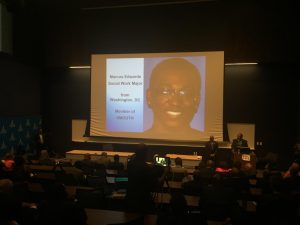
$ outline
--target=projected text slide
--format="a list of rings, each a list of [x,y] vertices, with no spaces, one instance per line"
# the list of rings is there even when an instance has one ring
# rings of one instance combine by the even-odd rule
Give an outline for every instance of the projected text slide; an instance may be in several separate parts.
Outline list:
[[[143,117],[144,83],[144,58],[115,58],[106,60],[106,129],[111,132],[120,132],[124,131],[129,132],[139,132],[143,131]]]

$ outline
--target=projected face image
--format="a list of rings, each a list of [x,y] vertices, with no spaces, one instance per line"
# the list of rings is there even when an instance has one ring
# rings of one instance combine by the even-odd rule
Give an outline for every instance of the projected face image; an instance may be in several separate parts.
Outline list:
[[[156,66],[151,74],[150,87],[147,91],[147,100],[149,107],[153,110],[154,118],[152,129],[156,130],[162,133],[178,131],[183,132],[191,130],[190,123],[198,109],[200,94],[200,74],[193,64],[189,63],[187,60],[178,58],[164,60]]]

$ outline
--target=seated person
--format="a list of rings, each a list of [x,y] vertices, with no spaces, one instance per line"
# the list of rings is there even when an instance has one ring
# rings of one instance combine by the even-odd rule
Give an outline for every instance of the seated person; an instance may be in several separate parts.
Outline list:
[[[107,169],[115,170],[120,171],[124,170],[124,164],[119,161],[119,155],[117,154],[114,155],[114,160],[113,162],[109,162],[107,166]]]
[[[21,219],[22,205],[22,204],[13,192],[13,182],[9,179],[0,179],[0,224],[17,224],[19,223],[18,219]]]
[[[94,162],[91,158],[91,155],[87,153],[87,154],[84,155],[84,159],[83,160],[79,160],[75,162],[74,166],[79,169],[82,170],[85,175],[91,175],[93,172],[95,165],[95,160]]]
[[[215,174],[214,162],[210,159],[206,161],[206,163],[202,161],[199,164],[199,165],[195,171],[194,170],[193,176],[196,177],[196,176],[200,178],[204,181],[204,180],[207,181],[212,179]]]
[[[67,225],[87,225],[87,216],[84,208],[77,202],[72,199],[68,198],[68,194],[64,185],[60,183],[54,182],[47,186],[46,191],[45,189],[46,198],[38,203],[38,225],[50,225],[54,224]]]
[[[219,173],[220,174],[227,174],[231,173],[232,169],[233,168],[230,168],[229,164],[225,161],[221,161],[217,167],[216,166],[215,172]]]
[[[182,166],[182,159],[180,157],[176,157],[178,158],[175,158],[175,166],[171,166],[170,168],[170,172],[169,177],[168,175],[169,180],[176,181],[182,181],[183,179],[190,180],[189,176],[188,175],[188,170]]]
[[[96,160],[97,165],[98,164],[101,164],[105,166],[106,168],[107,166],[111,161],[108,157],[107,153],[106,152],[102,152],[99,159]]]
[[[44,150],[41,150],[39,159],[39,163],[43,165],[54,165],[55,163],[56,162],[52,159],[50,157],[47,150],[46,149],[42,149]]]
[[[4,171],[13,171],[15,163],[14,161],[14,157],[11,153],[7,153],[4,158],[5,159],[1,160],[2,168]]]
[[[146,144],[139,144],[136,149],[135,154],[128,163],[127,167],[128,173],[128,184],[126,196],[127,208],[129,211],[138,212],[147,212],[153,205],[153,199],[151,193],[152,190],[163,183],[168,167],[165,167],[164,173],[159,176],[154,172],[152,165],[146,162],[147,148]]]
[[[300,176],[300,143],[296,143],[294,147],[294,158],[292,162],[289,166],[288,170],[284,173],[283,177],[286,178],[292,177],[293,172],[295,176]]]

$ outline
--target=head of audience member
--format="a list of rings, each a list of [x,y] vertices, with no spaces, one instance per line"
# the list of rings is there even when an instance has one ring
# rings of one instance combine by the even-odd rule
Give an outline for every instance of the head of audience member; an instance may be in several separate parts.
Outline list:
[[[251,163],[248,162],[244,165],[243,170],[244,174],[247,176],[252,176],[256,174],[256,170],[255,169]]]
[[[147,91],[147,100],[148,106],[153,110],[153,122],[152,129],[158,132],[165,133],[172,133],[176,130],[184,132],[191,130],[190,123],[198,110],[200,99],[200,88],[201,84],[200,74],[197,68],[191,63],[185,59],[181,58],[170,58],[158,63],[152,72],[150,80],[150,85]]]
[[[197,164],[199,165],[195,168],[198,170],[200,170],[206,167],[206,163],[202,160]]]
[[[14,155],[11,153],[6,153],[4,157],[4,160],[13,160],[14,159]]]
[[[296,143],[294,147],[294,155],[295,159],[299,164],[300,162],[300,143]]]
[[[293,162],[289,168],[290,176],[294,177],[298,176],[299,172],[300,172],[300,165],[298,163],[294,162]]]
[[[120,155],[116,154],[114,156],[114,161],[115,163],[119,163],[119,156]]]
[[[9,179],[0,179],[0,192],[6,193],[14,191],[13,190],[13,182]]]
[[[7,171],[11,171],[13,170],[15,165],[14,158],[13,154],[9,153],[7,153],[2,161],[3,167],[4,170]]]
[[[84,160],[91,160],[91,155],[87,153],[85,154],[84,155]]]
[[[135,152],[135,157],[138,161],[142,162],[146,162],[146,158],[148,149],[147,145],[143,143],[141,143],[137,145]]]
[[[241,171],[242,164],[241,161],[237,161],[239,160],[233,162],[232,172],[230,172],[234,175],[240,175]]]
[[[241,161],[237,160],[236,159],[233,163],[233,168],[235,168],[239,170],[241,170],[242,165]]]
[[[209,168],[213,168],[214,166],[214,161],[210,159],[209,158],[206,162],[206,167]]]
[[[182,159],[180,157],[176,157],[175,160],[175,165],[178,166],[182,167]]]
[[[0,179],[0,224],[7,225],[17,225],[16,219],[21,217],[20,216],[20,212],[23,212],[21,207],[21,203],[16,199],[13,193],[13,183],[11,180],[7,179]]]
[[[48,151],[44,149],[45,150],[41,150],[40,156],[39,160],[46,160],[50,158]]]
[[[108,157],[107,152],[102,152],[101,155],[101,157],[106,158]]]
[[[212,143],[214,140],[214,136],[211,135],[209,139]]]

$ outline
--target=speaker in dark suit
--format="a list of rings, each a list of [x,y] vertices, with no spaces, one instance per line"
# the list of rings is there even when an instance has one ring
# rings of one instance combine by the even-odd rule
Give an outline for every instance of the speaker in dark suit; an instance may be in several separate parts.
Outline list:
[[[248,147],[248,144],[247,140],[243,139],[243,135],[242,133],[238,133],[237,136],[237,138],[233,140],[231,147],[234,153],[235,152],[240,152],[238,151],[242,148]]]
[[[217,152],[218,146],[218,141],[217,143],[214,139],[214,136],[210,136],[209,142],[208,140],[205,144],[205,148],[203,156],[204,159],[202,160],[207,161],[209,159],[210,159],[214,160],[216,152]]]

